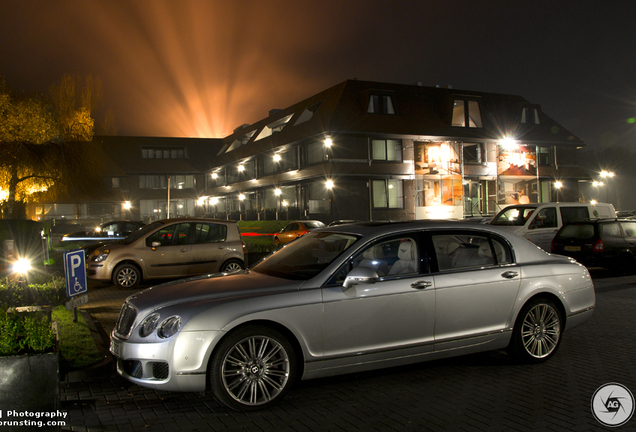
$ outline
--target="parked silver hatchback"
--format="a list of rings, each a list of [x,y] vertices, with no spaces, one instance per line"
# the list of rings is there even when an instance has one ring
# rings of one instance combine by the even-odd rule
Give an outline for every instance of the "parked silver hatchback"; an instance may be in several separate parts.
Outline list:
[[[146,226],[122,240],[102,246],[91,253],[87,261],[87,273],[89,279],[107,281],[125,288],[134,288],[143,279],[160,279],[175,278],[219,272],[232,272],[244,268],[245,245],[242,240],[237,223],[233,221],[198,218],[182,218],[157,221]]]

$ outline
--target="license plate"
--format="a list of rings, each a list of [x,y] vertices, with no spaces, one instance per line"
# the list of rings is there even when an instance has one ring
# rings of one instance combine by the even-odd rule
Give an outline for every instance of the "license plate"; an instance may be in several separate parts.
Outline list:
[[[565,246],[564,249],[566,251],[576,252],[581,250],[581,247],[579,246]]]
[[[111,339],[110,348],[110,352],[117,357],[121,357],[121,343],[118,341]]]

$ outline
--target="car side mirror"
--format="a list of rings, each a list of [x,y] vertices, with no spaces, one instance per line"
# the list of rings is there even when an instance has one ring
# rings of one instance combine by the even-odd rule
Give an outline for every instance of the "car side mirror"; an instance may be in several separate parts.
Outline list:
[[[376,271],[366,267],[356,267],[347,274],[343,283],[343,287],[347,289],[353,286],[361,284],[373,284],[377,281],[379,277]]]
[[[161,247],[161,242],[157,241],[155,241],[151,243],[152,249],[152,250],[156,250],[160,245]]]

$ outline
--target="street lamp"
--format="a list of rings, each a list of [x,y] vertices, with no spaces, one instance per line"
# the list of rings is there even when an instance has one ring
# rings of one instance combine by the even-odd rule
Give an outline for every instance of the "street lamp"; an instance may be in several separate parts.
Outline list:
[[[600,174],[603,178],[607,179],[608,185],[608,186],[606,189],[606,202],[610,202],[609,199],[609,180],[615,176],[614,172],[603,170]]]
[[[556,190],[556,194],[557,202],[559,202],[559,192],[563,185],[564,184],[560,181],[555,181],[554,186]]]

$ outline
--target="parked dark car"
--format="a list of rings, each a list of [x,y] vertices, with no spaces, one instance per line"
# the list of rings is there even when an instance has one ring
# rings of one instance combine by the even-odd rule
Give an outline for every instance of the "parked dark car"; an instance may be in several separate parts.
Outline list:
[[[600,267],[612,269],[622,272],[629,271],[636,262],[636,220],[630,219],[598,219],[594,220],[577,221],[564,225],[557,233],[552,243],[551,252],[571,257],[588,267]]]

